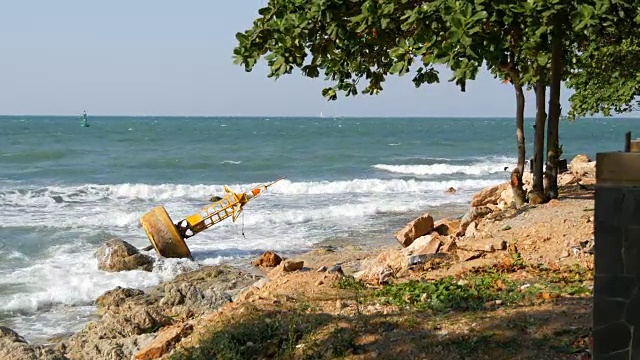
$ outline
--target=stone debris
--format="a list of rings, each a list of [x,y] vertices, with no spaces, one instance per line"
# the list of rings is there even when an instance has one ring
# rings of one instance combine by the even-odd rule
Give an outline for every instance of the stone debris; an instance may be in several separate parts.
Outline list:
[[[271,251],[266,251],[257,259],[251,263],[255,266],[260,266],[264,267],[271,268],[278,266],[283,260],[279,255]]]
[[[395,237],[402,246],[406,248],[417,239],[422,236],[426,235],[432,232],[434,228],[434,221],[432,217],[427,212],[425,214],[406,224],[402,229],[395,233]]]
[[[134,355],[134,360],[145,360],[158,359],[173,349],[173,347],[178,341],[192,332],[193,326],[188,323],[181,323],[163,328],[158,332],[156,337],[147,345],[141,350]]]
[[[288,260],[284,262],[283,267],[283,271],[286,272],[290,272],[297,271],[303,269],[304,265],[304,261],[296,261]]]
[[[335,265],[326,271],[328,272],[326,273],[333,273],[341,275],[344,275],[344,272],[341,266],[342,265]]]
[[[31,360],[68,360],[64,353],[63,348],[57,348],[52,346],[38,345],[30,345],[24,338],[8,327],[0,326],[0,359]]]

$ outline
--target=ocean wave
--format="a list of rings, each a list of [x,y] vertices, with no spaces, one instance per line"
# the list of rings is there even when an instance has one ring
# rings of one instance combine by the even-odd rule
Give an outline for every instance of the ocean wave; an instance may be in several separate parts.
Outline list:
[[[496,180],[474,180],[470,179],[464,180],[424,181],[411,179],[407,180],[401,179],[356,179],[344,181],[302,182],[292,182],[284,180],[282,185],[274,186],[272,193],[300,195],[298,194],[323,194],[362,193],[366,194],[379,193],[412,193],[430,191],[441,191],[453,187],[457,189],[464,189],[471,190],[478,189],[495,184]]]
[[[437,163],[425,165],[399,165],[377,164],[372,166],[373,168],[399,174],[414,175],[451,175],[455,174],[476,175],[488,175],[507,171],[516,165],[515,162],[507,161],[504,159],[501,161],[484,161],[467,165],[460,165],[445,163]]]
[[[90,184],[74,186],[55,186],[40,188],[25,188],[0,190],[0,206],[18,206],[25,207],[58,205],[60,206],[113,201],[123,202],[145,200],[159,201],[176,200],[201,200],[206,199],[215,194],[220,194],[224,192],[223,185],[209,185],[167,184],[155,185],[139,184],[124,184],[104,185]],[[316,194],[342,194],[419,192],[447,190],[450,186],[459,189],[474,190],[495,184],[496,180],[471,179],[461,180],[429,181],[394,179],[356,179],[340,181],[297,182],[283,180],[270,188],[269,192],[277,194],[295,195]],[[236,191],[246,191],[261,184],[255,184],[229,185]]]
[[[101,294],[117,286],[142,288],[156,285],[162,281],[171,279],[181,272],[195,269],[196,264],[184,259],[158,259],[154,265],[153,273],[138,270],[115,273],[110,273],[97,270],[97,260],[88,254],[79,257],[77,252],[71,252],[62,246],[52,248],[53,253],[51,257],[30,267],[17,270],[10,276],[0,278],[0,285],[11,286],[28,286],[31,291],[12,294],[0,294],[0,313],[5,312],[33,313],[59,304],[68,305],[90,305]]]
[[[242,161],[226,160],[223,161],[219,163],[222,164],[235,164],[233,165],[241,164],[242,162]]]
[[[467,197],[459,194],[452,195],[443,193],[418,195],[409,193],[399,194],[375,194],[369,197],[363,198],[356,196],[328,202],[316,202],[298,207],[267,206],[251,207],[243,221],[246,226],[267,227],[296,225],[317,222],[327,223],[332,222],[340,223],[347,219],[366,218],[373,215],[385,213],[399,213],[452,203],[463,203],[468,201]],[[141,204],[129,209],[124,209],[116,204],[107,204],[96,209],[89,211],[76,207],[63,209],[57,212],[55,216],[32,216],[28,225],[35,228],[62,229],[125,229],[129,232],[140,228],[139,217],[151,207]],[[185,204],[174,204],[164,204],[174,221],[198,210]],[[0,228],[10,228],[24,226],[24,217],[21,212],[5,213]],[[224,228],[237,225],[230,221],[226,221],[216,225],[216,228]]]

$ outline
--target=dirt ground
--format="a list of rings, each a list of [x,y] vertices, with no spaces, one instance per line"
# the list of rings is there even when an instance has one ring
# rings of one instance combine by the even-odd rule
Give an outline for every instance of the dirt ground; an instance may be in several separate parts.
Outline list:
[[[262,287],[249,289],[236,300],[198,320],[191,335],[182,339],[172,353],[164,358],[181,359],[244,358],[349,359],[587,359],[591,327],[591,300],[593,257],[593,191],[576,185],[563,188],[559,198],[547,204],[507,210],[489,215],[479,223],[476,238],[457,240],[459,246],[506,242],[505,250],[483,252],[480,257],[467,261],[457,259],[435,262],[405,271],[384,285],[363,283],[350,276],[359,270],[363,260],[389,249],[401,249],[397,243],[383,249],[366,249],[353,246],[342,250],[318,249],[299,257],[306,262],[302,271],[278,274]],[[344,274],[315,271],[322,266],[331,267],[340,263]]]

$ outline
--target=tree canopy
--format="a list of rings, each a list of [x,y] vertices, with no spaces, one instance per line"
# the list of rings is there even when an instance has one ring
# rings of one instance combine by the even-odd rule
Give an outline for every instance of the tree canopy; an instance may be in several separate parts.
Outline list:
[[[619,21],[614,18],[622,13],[630,14],[631,4],[602,0],[583,1],[571,0],[532,0],[524,2],[476,0],[377,0],[271,0],[260,12],[251,29],[237,34],[238,46],[234,49],[235,61],[250,71],[263,56],[271,68],[269,76],[277,78],[298,68],[306,76],[314,78],[322,74],[336,85],[323,91],[324,96],[334,100],[341,91],[348,96],[360,93],[376,94],[382,91],[385,78],[391,74],[405,75],[411,71],[415,86],[441,81],[434,65],[442,64],[453,71],[452,79],[464,91],[467,80],[474,80],[483,63],[497,76],[504,78],[503,67],[510,62],[517,63],[524,84],[532,85],[539,74],[534,68],[543,67],[550,71],[551,53],[550,39],[555,26],[561,26],[569,36],[565,37],[565,65],[572,66],[585,64],[576,60],[579,54],[576,44],[588,42],[593,47],[603,27],[612,26]]]
[[[640,19],[640,1],[600,0],[530,0],[517,2],[500,0],[270,0],[250,29],[237,34],[238,46],[234,49],[235,61],[250,71],[263,56],[270,67],[269,77],[277,78],[298,68],[305,76],[315,78],[322,74],[335,85],[322,90],[322,95],[334,101],[341,92],[347,96],[379,93],[387,76],[411,74],[416,87],[441,81],[436,66],[443,65],[453,72],[449,81],[455,82],[463,92],[468,81],[474,80],[483,65],[499,79],[513,81],[518,100],[518,126],[519,170],[524,166],[524,141],[522,137],[523,87],[536,88],[537,107],[533,191],[543,193],[541,178],[546,121],[545,102],[546,88],[550,87],[549,112],[547,134],[547,179],[549,183],[548,197],[557,197],[557,162],[560,151],[558,128],[560,113],[560,84],[564,80],[577,91],[572,97],[572,115],[599,111],[626,110],[639,91],[638,65],[634,63],[640,44],[635,37]]]
[[[626,22],[625,26],[619,27],[614,31],[603,32],[600,36],[582,44],[580,50],[580,55],[577,59],[574,70],[567,83],[576,92],[570,97],[571,107],[568,115],[573,118],[601,113],[606,116],[635,110],[639,107],[637,98],[640,94],[640,31],[638,27],[640,20],[640,7],[622,13]],[[633,20],[627,18],[631,16],[636,16]]]

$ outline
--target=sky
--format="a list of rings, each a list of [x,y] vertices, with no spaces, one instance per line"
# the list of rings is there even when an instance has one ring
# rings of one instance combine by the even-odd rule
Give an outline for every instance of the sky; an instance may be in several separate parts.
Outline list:
[[[250,27],[266,0],[213,1],[209,0],[121,0],[99,1],[73,0],[0,0],[0,115],[76,115],[85,110],[92,115],[239,116],[336,116],[513,117],[515,113],[515,99],[512,86],[500,83],[487,72],[481,73],[477,80],[469,83],[464,94],[449,80],[447,70],[442,71],[441,83],[416,89],[409,76],[389,78],[382,94],[375,96],[340,97],[337,101],[327,102],[321,95],[321,89],[329,84],[319,79],[308,79],[297,73],[276,80],[267,78],[267,68],[264,61],[250,73],[245,72],[243,67],[233,64],[232,53],[236,43],[235,34]],[[526,116],[535,116],[534,94],[527,93]],[[563,89],[563,109],[567,109],[569,92]]]

